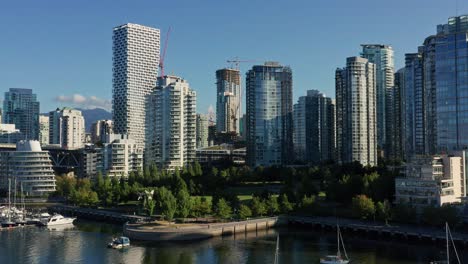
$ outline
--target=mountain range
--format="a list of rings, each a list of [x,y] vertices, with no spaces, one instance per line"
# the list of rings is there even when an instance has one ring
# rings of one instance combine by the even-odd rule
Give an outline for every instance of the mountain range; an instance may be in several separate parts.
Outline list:
[[[82,114],[85,120],[85,124],[86,132],[90,132],[91,128],[91,125],[98,120],[108,119],[112,119],[112,114],[104,109],[99,108],[91,109],[85,109],[75,108],[78,110],[82,111]]]

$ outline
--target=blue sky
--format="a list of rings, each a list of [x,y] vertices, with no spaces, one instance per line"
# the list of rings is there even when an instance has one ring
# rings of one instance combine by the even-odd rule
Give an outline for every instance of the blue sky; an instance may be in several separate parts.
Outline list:
[[[126,0],[37,1],[3,0],[0,6],[0,95],[12,87],[32,88],[41,102],[41,112],[49,111],[59,106],[70,105],[85,107],[102,106],[109,108],[112,94],[112,27],[129,22],[160,28],[164,38],[167,27],[172,26],[165,64],[166,73],[172,73],[185,78],[198,93],[198,111],[204,113],[210,105],[215,105],[215,70],[229,65],[224,61],[237,56],[242,59],[259,61],[274,60],[293,68],[294,101],[309,89],[317,89],[334,98],[334,70],[344,66],[346,57],[359,55],[361,43],[377,43],[393,45],[397,70],[404,65],[404,53],[415,52],[425,37],[435,33],[437,24],[447,23],[448,17],[456,15],[457,0],[400,0],[388,1],[366,0],[322,0],[282,1],[238,0],[234,1],[214,0],[184,1],[170,0],[162,1]],[[468,14],[468,1],[458,0],[458,14]],[[249,69],[254,63],[245,63],[240,66],[243,72]]]

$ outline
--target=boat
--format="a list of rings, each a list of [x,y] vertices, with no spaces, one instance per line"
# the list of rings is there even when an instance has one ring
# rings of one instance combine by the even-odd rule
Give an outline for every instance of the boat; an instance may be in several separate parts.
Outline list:
[[[446,260],[438,261],[433,261],[429,263],[432,264],[449,264],[450,262],[450,245],[449,240],[450,240],[453,247],[453,248],[457,261],[458,264],[461,264],[461,262],[451,233],[449,227],[448,223],[446,222],[445,226],[446,236]]]
[[[114,240],[108,244],[108,247],[111,248],[115,249],[119,249],[130,246],[130,241],[128,237],[126,237],[122,236],[122,237],[112,239]]]
[[[52,226],[61,225],[72,224],[73,222],[76,218],[66,217],[63,216],[59,214],[54,214],[48,221],[43,224],[46,226]]]
[[[343,238],[342,238],[339,226],[337,224],[337,255],[332,255],[324,256],[326,257],[320,259],[320,264],[348,264],[350,261],[347,255],[346,250],[344,246]],[[344,258],[342,257],[341,253],[340,244],[343,246]]]
[[[11,179],[8,179],[8,185],[9,189],[8,194],[8,209],[6,218],[1,222],[1,227],[10,228],[8,227],[13,227],[17,225],[11,218],[12,214],[11,201]]]

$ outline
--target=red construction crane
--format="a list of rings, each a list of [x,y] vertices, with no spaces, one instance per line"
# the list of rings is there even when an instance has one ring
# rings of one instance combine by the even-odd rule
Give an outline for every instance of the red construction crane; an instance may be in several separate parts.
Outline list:
[[[166,54],[168,44],[168,40],[170,35],[171,29],[171,27],[170,26],[166,34],[166,38],[165,39],[163,52],[159,62],[159,69],[160,77],[163,77],[164,75],[164,61]]]

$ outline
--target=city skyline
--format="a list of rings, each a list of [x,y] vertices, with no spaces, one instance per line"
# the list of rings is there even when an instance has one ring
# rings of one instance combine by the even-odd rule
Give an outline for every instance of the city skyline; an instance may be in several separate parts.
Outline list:
[[[333,3],[322,4],[298,3],[287,8],[282,5],[261,6],[265,13],[254,11],[261,7],[259,3],[253,3],[250,10],[245,8],[246,3],[242,2],[237,6],[241,18],[235,26],[230,22],[216,19],[224,14],[223,7],[213,3],[203,10],[204,5],[187,3],[178,9],[191,23],[183,19],[179,22],[167,19],[165,14],[154,19],[155,10],[162,7],[170,8],[172,4],[167,3],[128,8],[125,4],[114,6],[101,3],[93,5],[93,12],[87,12],[86,3],[67,5],[56,4],[54,11],[61,10],[35,24],[27,21],[34,18],[36,12],[45,8],[33,2],[25,9],[14,3],[8,3],[0,12],[0,22],[5,18],[4,25],[9,25],[12,14],[24,16],[25,22],[3,27],[5,36],[9,41],[0,53],[4,65],[1,69],[6,75],[0,81],[0,85],[5,90],[11,87],[22,87],[34,89],[42,103],[40,112],[47,112],[59,107],[70,105],[84,108],[97,106],[110,110],[112,87],[112,28],[128,22],[140,24],[160,29],[163,41],[169,25],[174,27],[170,37],[165,72],[173,72],[190,81],[201,95],[197,112],[205,113],[210,105],[215,106],[216,96],[212,91],[216,88],[212,73],[217,69],[231,66],[224,61],[233,57],[258,61],[241,65],[241,76],[243,85],[246,71],[251,65],[274,59],[294,69],[294,101],[308,90],[317,89],[334,99],[334,70],[341,65],[342,58],[359,53],[361,43],[378,43],[391,45],[395,51],[395,70],[404,66],[404,54],[415,52],[423,39],[434,33],[433,26],[446,22],[447,17],[466,12],[466,7],[460,4],[457,12],[455,4],[433,3],[418,7],[424,15],[417,19],[407,14],[417,3],[410,2],[403,5],[394,4],[383,17],[369,13],[364,19],[352,12],[359,5],[343,2],[337,10]],[[275,27],[265,30],[263,21],[267,14],[279,14],[283,8],[289,9],[293,7],[297,12],[281,21],[270,21]],[[35,38],[46,32],[50,32],[48,40],[36,43],[32,48],[20,43],[29,43],[28,38]],[[104,11],[115,11],[105,20],[101,19],[99,14]],[[333,13],[333,23],[321,23],[324,17]],[[358,1],[379,8],[388,8],[384,5],[367,1]],[[349,33],[343,25],[349,25],[360,28]],[[274,30],[282,31],[280,36],[269,37]],[[259,43],[247,41],[254,33]],[[194,41],[186,42],[199,34],[205,36]],[[331,34],[320,34],[320,42],[316,38],[318,32],[326,32]],[[202,48],[209,52],[190,52]],[[205,12],[217,15],[213,16],[202,16]],[[86,23],[93,23],[93,28],[85,27]],[[224,33],[219,29],[227,29],[232,34]],[[366,24],[366,20],[379,22]],[[312,59],[321,63],[311,63]],[[263,49],[255,48],[259,44]],[[187,50],[187,42],[191,48]],[[213,21],[219,22],[214,26]],[[260,26],[262,31],[256,30]],[[213,44],[219,42],[224,45]],[[314,72],[311,79],[310,72]]]

